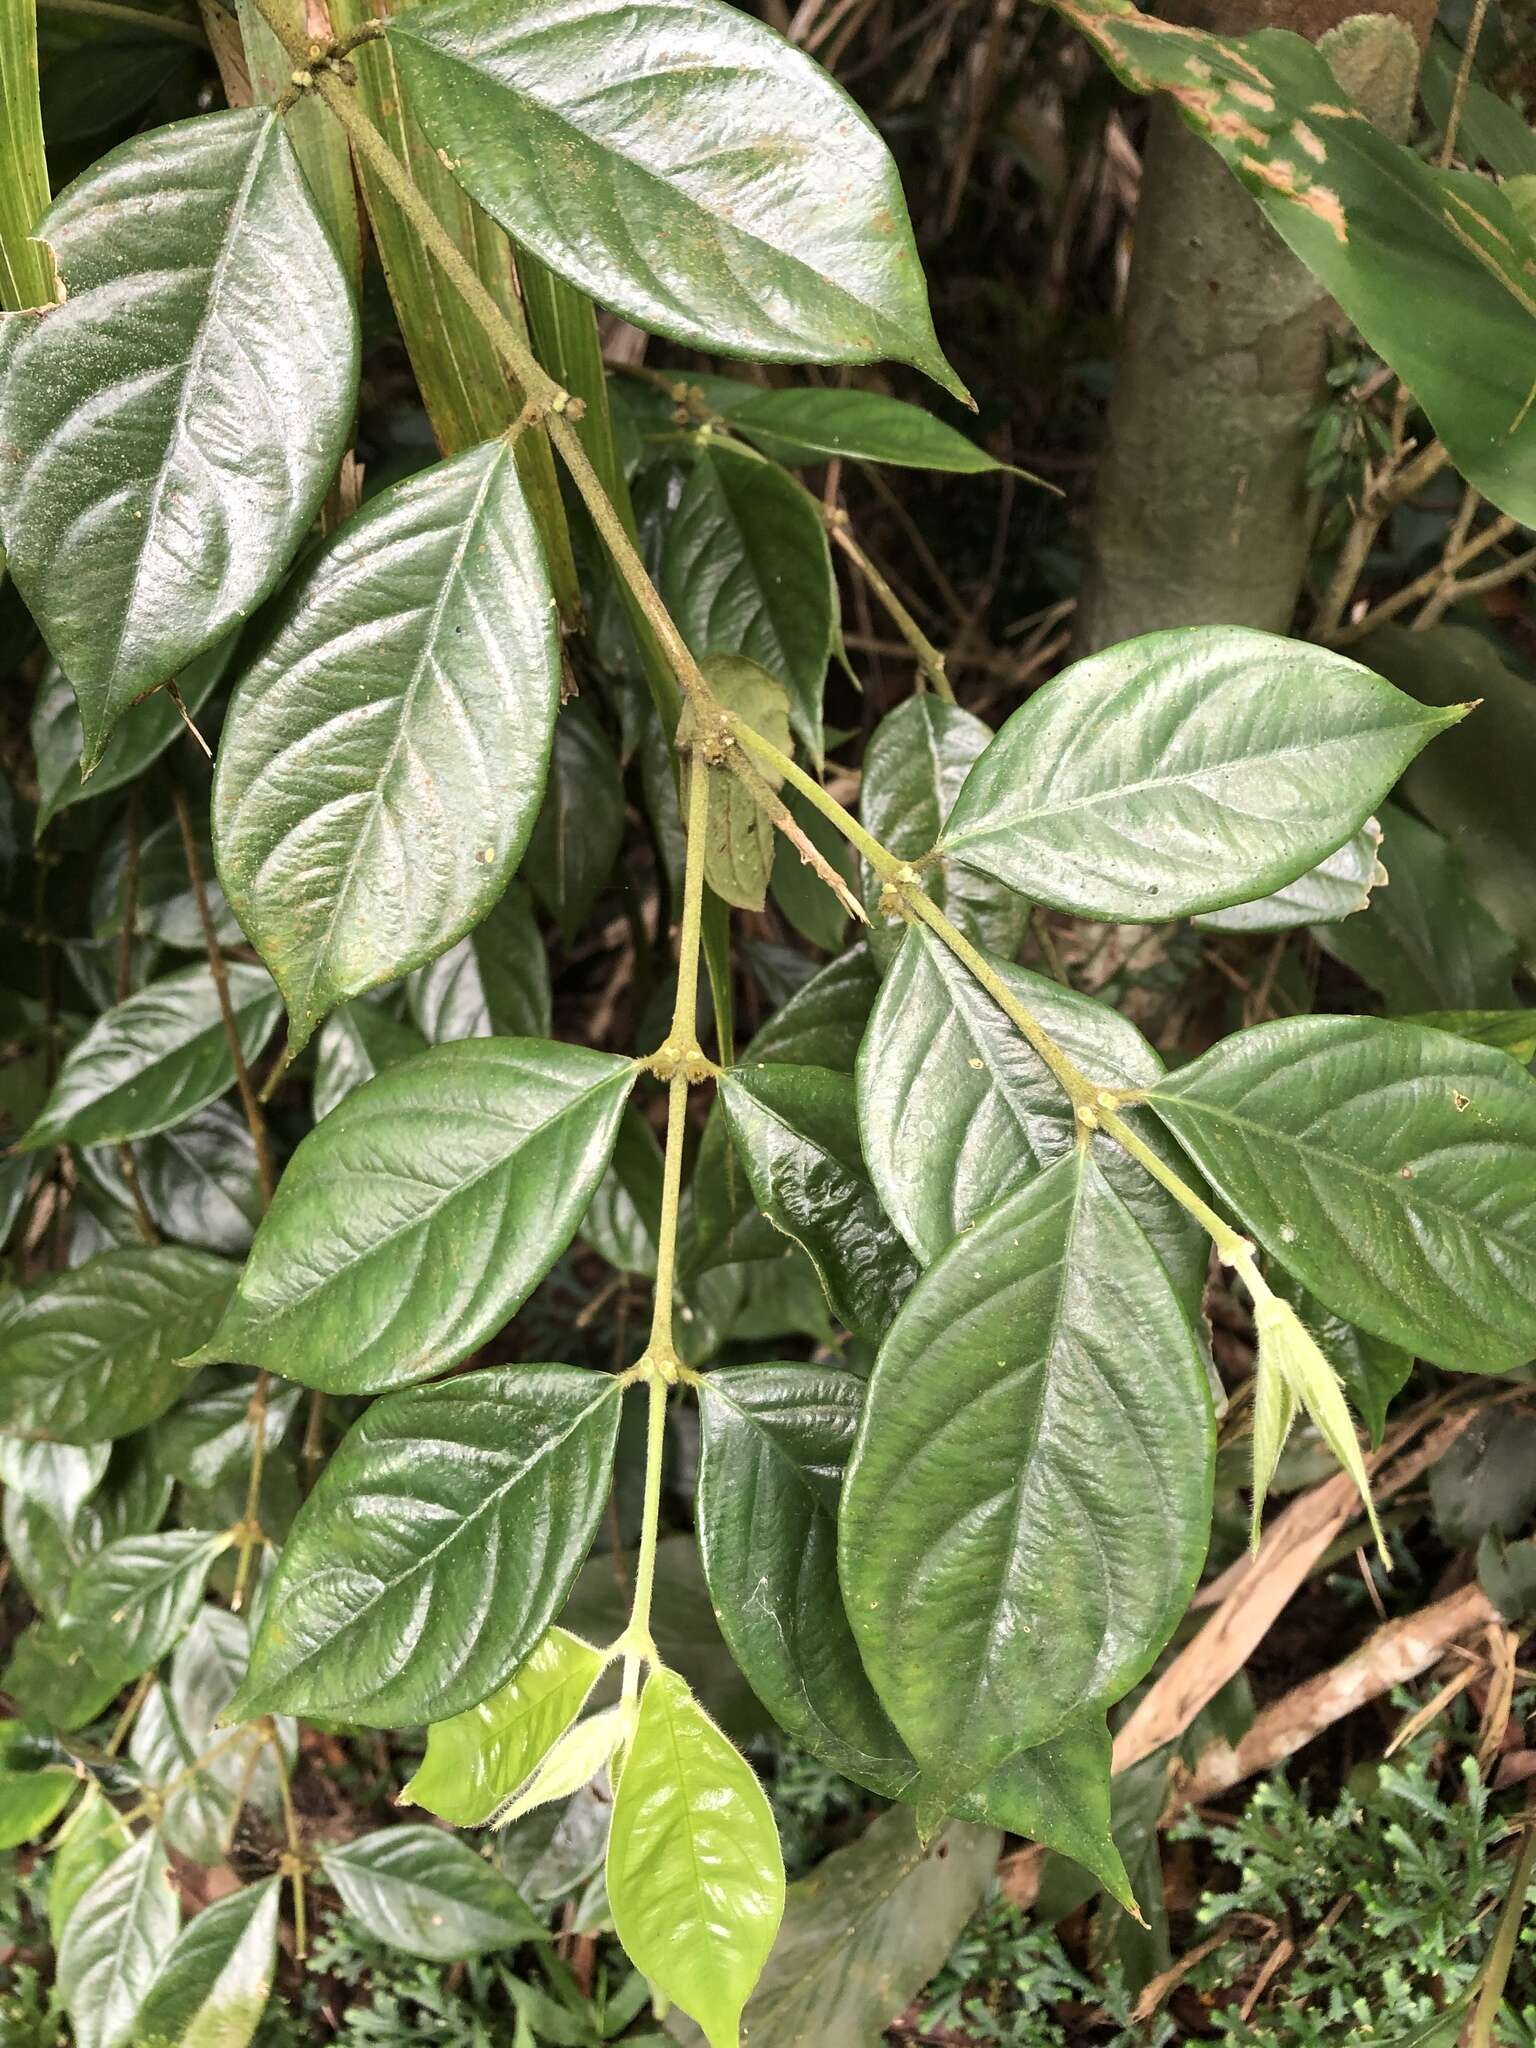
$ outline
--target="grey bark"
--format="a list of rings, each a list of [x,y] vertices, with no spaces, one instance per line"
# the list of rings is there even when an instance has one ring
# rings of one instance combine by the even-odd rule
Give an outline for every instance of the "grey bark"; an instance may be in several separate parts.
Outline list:
[[[1077,653],[1087,653],[1154,628],[1216,622],[1288,631],[1305,573],[1317,512],[1305,480],[1311,416],[1324,394],[1328,328],[1336,309],[1214,152],[1162,101],[1152,110],[1121,349],[1095,492],[1086,573],[1076,626]],[[1364,16],[1337,0],[1197,0],[1167,12],[1200,27],[1231,34],[1265,26],[1293,28],[1320,38],[1346,90],[1385,128],[1406,124],[1418,62],[1434,13],[1427,0],[1396,0],[1381,14]]]

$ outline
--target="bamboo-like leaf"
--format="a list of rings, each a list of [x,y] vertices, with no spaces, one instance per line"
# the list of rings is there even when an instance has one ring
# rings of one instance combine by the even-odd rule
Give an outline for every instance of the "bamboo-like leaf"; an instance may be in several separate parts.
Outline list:
[[[0,11],[0,307],[10,312],[54,303],[56,281],[48,246],[34,239],[34,231],[48,204],[50,192],[40,105],[36,8],[11,4]]]

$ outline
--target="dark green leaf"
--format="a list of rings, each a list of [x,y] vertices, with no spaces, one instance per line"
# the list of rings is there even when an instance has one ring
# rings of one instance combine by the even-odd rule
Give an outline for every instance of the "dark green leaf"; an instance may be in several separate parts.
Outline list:
[[[532,1040],[492,1039],[439,1047],[375,1077],[340,1104],[298,1147],[257,1236],[230,1309],[198,1360],[265,1365],[303,1383],[332,1391],[369,1392],[427,1377],[461,1361],[516,1310],[570,1239],[607,1164],[635,1071],[629,1062],[585,1049]]]
[[[125,1682],[157,1664],[188,1631],[201,1605],[206,1581],[215,1560],[233,1541],[229,1534],[187,1530],[168,1530],[119,1540],[93,1556],[76,1575],[61,1626],[82,1647],[99,1674]]]
[[[1359,829],[1422,745],[1463,713],[1422,708],[1359,664],[1306,643],[1239,628],[1212,626],[1151,633],[1074,664],[1015,711],[966,780],[938,846],[942,854],[1058,909],[1103,920],[1169,919],[1254,900],[1297,880]]]
[[[274,586],[334,477],[351,426],[358,361],[357,319],[342,271],[279,119],[263,108],[204,116],[134,138],[98,162],[51,208],[38,229],[54,249],[68,298],[12,331],[8,373],[0,390],[0,477],[9,568],[80,701],[89,771],[114,724],[138,695],[161,684],[243,618]]]
[[[322,1871],[340,1894],[346,1912],[377,1940],[433,1962],[452,1962],[543,1938],[545,1933],[513,1886],[469,1848],[441,1830],[426,1826],[404,1826],[377,1831],[349,1844],[331,1845],[322,1854]]]
[[[915,1275],[913,1265],[880,1205],[861,1154],[853,1083],[845,1076],[821,1068],[753,1063],[732,1068],[720,1082],[720,1098],[758,1206],[775,1226],[802,1246],[814,1264],[835,1315],[850,1328],[873,1337],[885,1329]]]
[[[1432,1011],[1399,1020],[1442,1031],[1505,1051],[1525,1066],[1536,1058],[1536,1009],[1486,1011]]]
[[[869,948],[859,943],[815,973],[756,1033],[749,1047],[750,1058],[776,1063],[820,1066],[851,1075],[872,1003],[879,985]]]
[[[965,395],[937,346],[897,170],[872,124],[819,66],[756,20],[714,0],[645,0],[617,25],[598,0],[577,0],[552,20],[507,11],[485,0],[443,0],[395,19],[390,34],[418,121],[472,197],[556,272],[639,325],[709,351],[802,362],[867,361],[884,355],[913,363],[961,398]]]
[[[1301,36],[1272,29],[1245,36],[1218,36],[1141,21],[1108,0],[1056,0],[1060,11],[1081,29],[1120,78],[1138,91],[1172,91],[1184,121],[1208,141],[1253,195],[1271,224],[1423,406],[1463,476],[1495,504],[1526,521],[1536,520],[1536,416],[1529,402],[1533,302],[1529,284],[1536,248],[1509,201],[1489,180],[1433,167],[1414,150],[1394,142],[1345,100],[1325,56]]]
[[[0,1723],[0,1851],[9,1851],[41,1834],[67,1805],[79,1782],[72,1767],[46,1762],[55,1753],[46,1737],[39,1740],[21,1721],[9,1720]]]
[[[430,1727],[424,1761],[400,1794],[400,1802],[420,1805],[461,1827],[484,1825],[520,1789],[557,1740],[578,1717],[604,1665],[603,1653],[561,1628],[551,1628],[509,1680],[478,1705]]]
[[[525,877],[538,903],[559,925],[568,942],[575,936],[611,876],[623,837],[624,797],[621,770],[609,741],[592,713],[578,701],[565,706],[556,724],[547,787],[529,845]]]
[[[40,791],[35,827],[39,833],[59,812],[83,801],[100,797],[133,781],[178,739],[196,751],[173,699],[163,690],[130,707],[117,723],[87,783],[80,778],[83,738],[78,705],[68,680],[57,667],[49,668],[32,710],[31,735]],[[239,634],[232,632],[181,670],[177,686],[188,714],[194,721],[221,679],[233,655]]]
[[[773,389],[743,387],[745,396],[727,412],[731,426],[773,458],[793,465],[836,457],[955,473],[978,474],[1011,468],[921,408],[876,392],[833,388]]]
[[[50,1862],[47,1899],[49,1929],[56,1950],[77,1903],[112,1861],[132,1844],[133,1835],[97,1785],[91,1784],[55,1838],[56,1844]]]
[[[63,1731],[76,1731],[101,1716],[122,1688],[116,1673],[104,1679],[95,1671],[82,1646],[52,1622],[35,1622],[17,1637],[0,1678],[0,1688],[12,1698],[25,1716]]]
[[[165,1237],[237,1258],[248,1249],[264,1207],[255,1148],[243,1116],[227,1104],[214,1102],[171,1129],[134,1146],[141,1191],[151,1215]],[[91,1172],[125,1211],[132,1212],[132,1201],[117,1150],[104,1148],[88,1156]]]
[[[193,1389],[160,1424],[153,1438],[156,1458],[165,1471],[189,1487],[211,1490],[251,1463],[255,1429],[250,1414],[253,1383],[249,1374],[237,1368],[206,1369]],[[302,1389],[275,1378],[268,1383],[262,1433],[268,1448],[280,1443],[298,1405]]]
[[[296,579],[234,696],[219,751],[212,814],[219,873],[232,909],[277,979],[289,1011],[291,1047],[301,1047],[330,1008],[422,965],[477,923],[500,897],[534,826],[560,690],[556,622],[545,563],[509,444],[499,439],[415,474],[368,502]]]
[[[887,1214],[926,1266],[1001,1200],[1074,1149],[1077,1128],[1066,1096],[1037,1054],[967,969],[925,927],[910,928],[878,996],[861,1051],[858,1074],[860,1128],[869,1171]],[[1089,1077],[1112,1088],[1155,1084],[1164,1071],[1162,1062],[1134,1025],[1107,1006],[995,958],[988,963]],[[1149,1176],[1114,1143],[1101,1137],[1093,1144],[1097,1164],[1158,1251],[1192,1312],[1198,1305],[1209,1259],[1205,1235]]]
[[[234,1084],[234,1067],[213,975],[205,963],[165,976],[103,1014],[68,1055],[46,1104],[22,1142],[32,1148],[64,1142],[89,1146],[135,1139],[166,1130],[208,1105]],[[277,991],[265,969],[233,960],[225,966],[238,1036],[247,1064],[253,1060],[270,1037],[279,1013]]]
[[[606,1869],[607,1891],[618,1937],[631,1960],[660,1991],[698,2022],[713,2048],[736,2048],[742,2011],[772,1948],[786,1903],[783,1867],[774,1815],[752,1770],[698,1705],[680,1674],[653,1666],[641,1695],[638,1718],[617,1783]]]
[[[1536,1509],[1536,1418],[1509,1412],[1476,1415],[1429,1472],[1429,1491],[1436,1525],[1445,1542],[1454,1549],[1473,1547],[1491,1533],[1506,1538],[1520,1534]]]
[[[1378,889],[1365,910],[1341,923],[1317,926],[1313,935],[1324,950],[1350,968],[1382,996],[1389,1014],[1438,1009],[1483,1009],[1509,1005],[1516,945],[1468,890],[1457,858],[1441,835],[1393,805],[1382,806],[1388,886]]]
[[[267,2005],[276,1968],[281,1879],[275,1876],[244,1887],[202,1909],[182,1931],[153,1982],[139,2014],[134,2040],[151,2048],[248,2048]]]
[[[837,1508],[842,1472],[862,1407],[863,1384],[849,1373],[786,1364],[735,1368],[707,1375],[700,1389],[702,1448],[696,1503],[700,1550],[718,1622],[736,1661],[783,1731],[841,1773],[900,1789],[916,1777],[916,1767],[868,1683],[843,1612],[836,1571]]]
[[[849,916],[841,901],[782,833],[776,839],[770,887],[775,904],[795,930],[824,952],[836,953],[841,950]],[[852,890],[857,888],[857,863],[846,841],[796,790],[781,792],[794,820],[826,862]]]
[[[1378,857],[1383,835],[1381,824],[1373,816],[1346,843],[1294,882],[1258,900],[1199,915],[1194,921],[1201,929],[1218,932],[1244,934],[1293,930],[1305,925],[1332,924],[1364,911],[1371,902],[1372,890],[1384,886],[1388,874]]]
[[[1287,1019],[1238,1033],[1157,1086],[1148,1100],[1248,1230],[1327,1307],[1361,1328],[1455,1370],[1502,1371],[1525,1363],[1536,1350],[1536,1085],[1505,1053],[1419,1027],[1359,1018],[1314,1016]]]
[[[150,1697],[164,1696],[166,1722],[175,1728],[158,1781],[177,1776],[187,1763],[208,1751],[219,1738],[220,1726],[251,1657],[248,1618],[209,1603],[203,1607],[193,1627],[171,1656],[169,1685]],[[199,1834],[204,1835],[202,1861],[221,1861],[220,1838],[241,1796],[273,1821],[281,1812],[281,1776],[271,1743],[262,1744],[260,1725],[251,1727],[252,1742],[237,1743],[214,1759],[203,1772],[170,1795],[163,1821],[169,1842],[186,1853],[199,1855],[193,1844]],[[290,1771],[297,1756],[297,1726],[287,1717],[277,1716],[274,1723]]]
[[[522,1365],[479,1373],[379,1400],[355,1423],[302,1509],[278,1565],[246,1681],[231,1710],[238,1715],[280,1708],[390,1727],[447,1719],[485,1699],[524,1662],[564,1600],[594,1533],[608,1494],[619,1411],[617,1380],[568,1367]]]
[[[1477,628],[1444,625],[1422,633],[1389,625],[1372,634],[1361,646],[1361,655],[1406,691],[1428,705],[1450,705],[1462,697],[1480,700],[1474,719],[1448,734],[1408,769],[1402,790],[1418,812],[1447,838],[1481,902],[1519,942],[1528,968],[1536,961],[1536,835],[1527,798],[1536,757],[1536,686],[1501,660],[1497,645]]]
[[[547,1037],[551,1030],[551,995],[548,959],[524,884],[515,881],[473,933],[408,978],[407,996],[410,1015],[420,1034],[432,1045],[484,1036]]]
[[[360,1000],[340,1007],[328,1017],[319,1034],[312,1101],[314,1117],[317,1122],[354,1090],[380,1072],[402,1063],[425,1050],[425,1042],[419,1033],[387,1012],[380,1004]]]
[[[184,951],[205,955],[206,938],[188,868],[178,820],[171,818],[141,837],[132,900],[135,934]],[[96,940],[121,939],[128,905],[129,830],[126,821],[107,843],[93,881],[91,910]],[[214,879],[211,846],[205,835],[196,835],[199,867],[219,943],[226,948],[242,944],[242,935]],[[95,777],[89,788],[95,794]]]
[[[176,1247],[133,1247],[104,1253],[75,1270],[54,1275],[28,1292],[0,1329],[0,1427],[85,1445],[126,1435],[163,1414],[190,1382],[177,1361],[207,1335],[229,1294],[236,1269],[212,1255]]]
[[[789,1886],[782,1929],[744,2016],[744,2031],[753,2048],[869,2048],[939,1969],[992,1879],[1000,1843],[996,1831],[954,1823],[923,1848],[908,1810],[896,1808],[878,1816],[855,1843],[832,1852],[809,1877]],[[674,2018],[669,2027],[675,2038],[692,2048],[704,2038],[690,2023]]]
[[[65,1929],[57,1961],[57,1987],[73,2023],[75,2048],[126,2048],[137,2041],[135,2023],[140,2003],[175,1940],[180,1914],[159,1832],[150,1830],[113,1860],[83,1895]]]
[[[596,1190],[581,1226],[581,1234],[611,1264],[625,1273],[654,1275],[662,1204],[663,1162],[660,1146],[648,1123],[632,1108],[627,1108],[620,1123],[612,1161]]]
[[[111,1446],[105,1442],[80,1447],[43,1441],[29,1442],[14,1438],[0,1438],[0,1480],[10,1494],[18,1495],[44,1508],[65,1534],[74,1528],[82,1507],[106,1476]]]
[[[862,1657],[882,1702],[942,1797],[973,1787],[1009,1756],[1054,1736],[1069,1719],[1119,1698],[1147,1668],[1181,1613],[1206,1554],[1214,1438],[1205,1368],[1192,1324],[1153,1248],[1088,1154],[1074,1153],[1029,1183],[941,1257],[917,1285],[880,1351],[844,1492],[840,1539],[841,1584]]]
[[[926,694],[901,704],[878,725],[865,755],[860,794],[860,817],[870,833],[898,858],[915,863],[931,850],[971,769],[993,738],[991,728],[971,713]],[[972,942],[1011,959],[1017,951],[1028,925],[1028,905],[1011,889],[941,857],[923,867],[924,886],[936,903]],[[880,914],[881,883],[866,869],[863,897],[873,923],[868,944],[883,968],[893,956],[905,928]]]
[[[739,654],[757,663],[788,689],[793,727],[815,759],[822,754],[822,691],[833,644],[837,598],[827,537],[814,501],[774,463],[718,444],[695,460],[667,525],[661,568],[661,590],[695,656]]]

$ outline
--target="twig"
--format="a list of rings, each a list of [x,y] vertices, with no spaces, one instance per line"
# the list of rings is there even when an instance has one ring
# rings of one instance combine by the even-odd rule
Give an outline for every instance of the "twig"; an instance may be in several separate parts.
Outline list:
[[[1446,465],[1450,457],[1437,439],[1405,464],[1394,456],[1383,475],[1368,488],[1341,547],[1339,558],[1313,623],[1311,638],[1330,645],[1336,641],[1343,618],[1380,526],[1395,507],[1411,498]]]
[[[1334,634],[1331,645],[1345,646],[1357,641],[1411,606],[1421,597],[1428,597],[1438,590],[1448,571],[1453,573],[1517,529],[1517,521],[1502,514],[1479,533],[1462,543],[1454,555],[1447,554],[1433,567],[1370,609],[1358,621]]]
[[[847,513],[839,508],[823,510],[825,521],[832,542],[857,568],[915,657],[920,674],[943,700],[954,703],[954,692],[946,673],[945,656],[932,642],[851,532]]]
[[[726,765],[741,782],[774,825],[795,848],[803,864],[810,866],[819,878],[833,893],[844,910],[859,923],[868,925],[870,920],[862,903],[804,832],[781,799],[738,747],[732,746],[726,754]]]
[[[1445,131],[1437,161],[1442,169],[1451,163],[1473,69],[1476,50],[1486,15],[1488,0],[1474,0],[1455,81]]]

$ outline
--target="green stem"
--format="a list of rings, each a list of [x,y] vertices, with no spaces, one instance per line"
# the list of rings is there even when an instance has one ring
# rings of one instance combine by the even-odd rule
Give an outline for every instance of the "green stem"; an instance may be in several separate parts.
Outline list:
[[[1522,1842],[1493,1943],[1484,1968],[1476,2009],[1468,2037],[1468,2048],[1495,2048],[1494,2030],[1514,1956],[1527,1894],[1536,1862],[1536,1815],[1527,1814]]]
[[[725,714],[733,739],[772,773],[788,782],[824,815],[865,860],[881,881],[896,887],[909,875],[915,882],[916,872],[887,851],[819,782],[744,721],[729,713]]]
[[[659,1533],[660,1502],[668,1384],[658,1373],[648,1381],[648,1421],[645,1487],[634,1597],[628,1632],[630,1644],[625,1653],[621,1698],[632,1701],[638,1691],[640,1663],[645,1660],[654,1661],[655,1651],[651,1631],[651,1614]]]
[[[1124,1149],[1198,1221],[1211,1238],[1223,1263],[1238,1269],[1249,1288],[1262,1297],[1270,1292],[1256,1268],[1253,1244],[1234,1229],[1169,1167],[1117,1112],[1100,1098],[1100,1106],[1090,1112],[1091,1119]]]
[[[920,674],[944,702],[955,703],[955,694],[947,674],[945,655],[930,640],[878,568],[853,536],[846,511],[826,509],[815,499],[833,543],[857,567],[871,591],[913,653]]]

